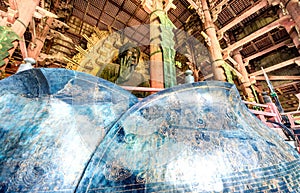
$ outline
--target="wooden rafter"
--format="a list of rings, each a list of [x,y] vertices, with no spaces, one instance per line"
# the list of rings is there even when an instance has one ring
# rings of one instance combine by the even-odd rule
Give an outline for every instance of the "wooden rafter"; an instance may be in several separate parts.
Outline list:
[[[226,25],[224,26],[217,32],[219,36],[219,38],[222,38],[223,36],[222,34],[228,30],[242,21],[247,18],[251,15],[264,7],[268,5],[268,1],[266,0],[262,0],[256,3],[246,11],[239,15],[235,17],[235,19]]]
[[[269,80],[300,80],[300,76],[268,76],[269,78]],[[256,76],[255,79],[258,80],[265,80],[265,77],[263,76]]]
[[[276,86],[274,86],[275,89],[279,89],[277,88],[283,89],[285,87],[293,86],[295,84],[296,85],[300,83],[299,81],[295,81],[297,82],[292,82],[280,85]]]
[[[214,6],[211,8],[210,9],[212,16],[213,21],[216,21],[220,12],[222,11],[222,7],[228,3],[228,0],[221,0],[221,2],[220,2],[215,6]]]
[[[264,69],[264,70],[266,73],[269,72],[280,69],[287,66],[296,63],[294,62],[300,60],[300,57],[296,57],[296,58],[291,59],[280,63],[269,67]],[[263,70],[259,70],[259,71],[249,74],[250,78],[251,76],[255,76],[262,75],[263,74]]]
[[[268,37],[271,41],[273,46],[276,44],[270,32],[268,32]]]
[[[281,101],[281,104],[286,104],[284,103],[293,104],[298,104],[298,101],[295,97],[294,99],[286,100],[285,101]]]
[[[292,42],[289,40],[285,40],[287,41],[284,41],[274,45],[274,46],[268,48],[264,50],[250,56],[244,59],[244,62],[249,62],[251,60],[261,56],[268,53],[281,47],[289,45]]]
[[[264,34],[276,28],[291,22],[291,16],[287,15],[286,15],[264,27],[258,30],[242,39],[229,46],[223,50],[223,53],[228,53],[246,44]]]
[[[259,50],[256,45],[252,40],[251,43],[252,47],[253,46],[257,53]]]
[[[228,56],[227,58],[234,66],[238,66],[238,64],[232,57]]]
[[[296,84],[293,84],[293,86],[297,93],[298,91],[299,93],[299,90]]]

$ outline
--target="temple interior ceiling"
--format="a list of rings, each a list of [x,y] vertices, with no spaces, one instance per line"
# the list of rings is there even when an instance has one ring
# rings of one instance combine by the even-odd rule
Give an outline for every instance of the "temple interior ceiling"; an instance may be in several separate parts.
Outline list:
[[[227,63],[234,67],[235,65],[230,50],[238,49],[242,55],[249,74],[257,77],[255,85],[263,89],[267,88],[262,74],[257,74],[263,66],[264,69],[292,60],[292,64],[284,68],[279,68],[268,73],[278,93],[286,101],[286,108],[297,108],[298,100],[293,94],[298,93],[300,88],[299,79],[277,79],[284,76],[296,77],[300,75],[299,64],[299,53],[291,37],[292,30],[299,32],[291,21],[287,12],[282,8],[282,4],[265,0],[209,0],[209,8],[213,19],[224,57]],[[150,16],[143,7],[141,0],[66,0],[59,1],[50,0],[42,0],[39,7],[54,13],[58,16],[48,35],[38,61],[40,67],[51,67],[66,68],[69,62],[65,58],[72,59],[77,54],[88,50],[97,43],[92,40],[97,30],[101,32],[106,31],[121,34],[131,42],[138,44],[145,57],[150,56],[150,48],[149,44],[150,30],[149,24]],[[201,25],[201,11],[195,9],[193,5],[198,3],[194,0],[174,0],[173,4],[177,7],[168,11],[168,16],[177,29],[175,33],[176,50],[180,53],[189,42],[193,42],[188,39],[180,40],[182,34],[190,36],[204,45],[206,40],[200,32],[204,30]],[[6,70],[7,74],[14,74],[17,69],[16,63],[22,62],[22,57],[20,49],[16,50]],[[32,38],[32,30],[29,26],[24,37],[28,46]],[[0,11],[8,11],[8,0],[0,1]],[[208,67],[202,65],[203,76],[209,75],[209,70],[205,71]],[[35,18],[35,24],[42,23],[42,19]],[[204,54],[200,52],[195,55],[200,59]],[[199,48],[193,44],[195,50]],[[39,31],[37,24],[35,30]],[[101,40],[101,34],[97,33]]]

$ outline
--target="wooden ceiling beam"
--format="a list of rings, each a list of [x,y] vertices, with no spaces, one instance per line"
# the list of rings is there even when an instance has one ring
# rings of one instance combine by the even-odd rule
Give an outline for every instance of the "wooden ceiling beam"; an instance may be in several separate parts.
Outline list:
[[[242,21],[247,18],[251,15],[264,7],[268,5],[268,1],[266,0],[262,0],[256,3],[246,11],[245,11],[240,15],[236,16],[235,19],[234,19],[226,25],[221,28],[217,33],[220,39],[224,36],[222,34],[236,25]]]
[[[232,51],[238,48],[244,46],[242,45],[246,44],[262,35],[278,27],[285,25],[286,23],[290,23],[291,17],[290,15],[286,15],[279,19],[260,29],[254,32],[242,39],[229,46],[223,50],[224,55],[226,55]]]
[[[281,84],[283,85],[274,86],[275,89],[279,88],[282,89],[284,87],[290,86],[295,84],[296,85],[300,82],[289,82],[291,83]]]
[[[274,80],[272,81],[277,80],[300,80],[300,76],[268,76],[269,78],[269,80]],[[256,76],[255,79],[258,80],[265,80],[265,77],[263,76]],[[293,86],[295,85],[294,83]]]
[[[204,77],[205,80],[209,79],[215,76],[213,74],[212,72],[211,74],[209,74],[205,76]]]
[[[271,33],[269,31],[268,33],[268,37],[271,41],[273,46],[276,44],[273,38]]]
[[[274,46],[268,48],[262,51],[252,55],[244,59],[245,64],[246,63],[253,59],[254,59],[268,53],[281,47],[289,45],[292,42],[289,40],[285,40],[287,41],[284,41],[274,45]]]
[[[228,56],[227,60],[229,60],[234,66],[238,66],[238,63],[230,56]]]
[[[296,111],[297,109],[297,107],[292,107],[288,108],[284,108],[285,112]]]
[[[259,50],[256,45],[252,40],[251,43],[252,47],[253,46],[257,53]]]
[[[228,6],[226,7],[233,16],[236,17],[236,15],[232,8],[230,7],[232,6]],[[223,29],[223,28],[222,27],[222,29]]]
[[[298,91],[299,93],[299,90],[296,84],[297,83],[293,84],[293,86],[297,93]]]
[[[285,61],[275,65],[269,67],[264,69],[264,70],[266,73],[269,72],[277,70],[292,64],[297,63],[295,62],[300,60],[300,57],[295,57],[295,58]],[[249,74],[250,78],[251,76],[255,76],[262,75],[263,74],[263,70],[259,70],[259,71]]]
[[[283,91],[283,95],[282,96],[286,97],[284,98],[291,97],[287,95],[292,95],[299,94],[294,90],[291,91]]]
[[[291,104],[295,104],[295,102],[298,106],[298,100],[295,98],[293,99],[281,101],[281,104],[287,104],[285,103]]]
[[[104,4],[102,9],[101,9],[96,6],[96,8],[100,10],[100,13],[96,23],[96,27],[98,28],[99,22],[102,22],[100,21],[102,14],[103,16],[104,9],[107,3],[107,0]]]

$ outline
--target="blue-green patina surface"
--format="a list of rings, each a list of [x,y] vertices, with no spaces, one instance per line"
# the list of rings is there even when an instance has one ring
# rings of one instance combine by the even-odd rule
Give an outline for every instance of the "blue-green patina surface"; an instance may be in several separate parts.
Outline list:
[[[221,82],[201,82],[176,86],[148,97],[139,102],[134,96],[115,85],[83,73],[59,69],[33,69],[0,81],[0,184],[0,192],[134,192],[138,193],[153,192],[261,192],[300,192],[299,156],[296,151],[250,113],[239,97],[237,90],[232,84]]]
[[[61,69],[35,69],[22,72],[0,81],[0,192],[74,192],[74,191],[87,164],[95,149],[98,145],[114,122],[131,106],[137,102],[137,98],[114,84],[83,73]]]

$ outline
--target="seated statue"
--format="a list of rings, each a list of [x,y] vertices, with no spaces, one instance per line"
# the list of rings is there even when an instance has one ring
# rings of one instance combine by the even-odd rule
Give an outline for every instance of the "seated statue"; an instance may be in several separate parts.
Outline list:
[[[137,47],[133,44],[128,42],[121,47],[120,46],[119,53],[119,60],[120,66],[119,71],[119,75],[115,83],[119,85],[126,86],[146,86],[145,82],[148,82],[141,73],[137,72],[136,68],[139,62],[140,55],[140,51],[138,47]]]
[[[117,84],[118,85],[122,86],[145,87],[150,87],[149,81],[146,79],[144,75],[136,70],[137,65],[138,67],[140,56],[140,52],[139,48],[135,45],[129,42],[128,42],[119,48],[118,61],[119,65],[107,65],[103,71],[101,71],[96,75],[102,78],[106,79]],[[148,93],[144,93],[135,91],[131,93],[135,95],[138,97],[144,97],[148,95]]]

